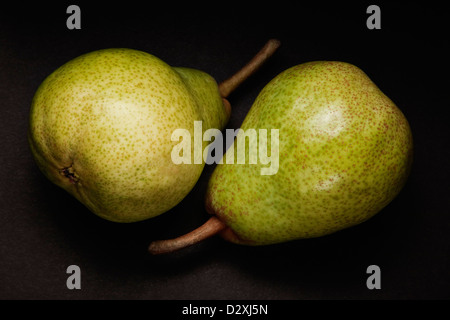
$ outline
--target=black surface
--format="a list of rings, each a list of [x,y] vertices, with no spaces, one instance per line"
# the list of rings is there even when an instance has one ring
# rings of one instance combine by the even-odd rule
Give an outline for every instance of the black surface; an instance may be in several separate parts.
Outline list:
[[[68,30],[65,26],[67,2],[48,5],[40,3],[3,6],[0,16],[0,162],[0,299],[251,299],[262,300],[297,299],[450,299],[450,242],[448,97],[449,86],[448,75],[449,39],[444,9],[429,2],[425,5],[410,3],[382,4],[382,30],[367,30],[366,25],[368,2],[306,5],[299,1],[295,5],[277,1],[257,8],[231,2],[198,6],[190,2],[168,3],[161,6],[126,1],[122,4],[111,2],[96,6],[79,2],[82,13],[82,30]],[[96,217],[69,195],[46,180],[34,164],[26,139],[28,115],[31,100],[39,84],[55,69],[72,58],[93,50],[111,47],[129,47],[152,53],[172,65],[197,68],[207,72],[220,82],[237,70],[271,37],[281,39],[282,46],[271,60],[255,75],[230,96],[233,112],[228,128],[238,128],[257,94],[269,80],[285,69],[303,62],[322,59],[347,61],[359,66],[401,109],[409,120],[414,135],[415,155],[413,170],[407,184],[399,196],[379,214],[364,224],[326,237],[265,247],[247,247],[230,244],[219,238],[214,238],[172,255],[152,257],[145,252],[151,240],[176,236],[192,230],[208,218],[202,202],[208,178],[215,167],[208,166],[194,189],[176,208],[154,219],[134,224],[115,224]],[[66,286],[66,267],[77,264],[81,269],[82,290],[69,290]],[[382,290],[368,290],[366,268],[374,264],[381,268]]]

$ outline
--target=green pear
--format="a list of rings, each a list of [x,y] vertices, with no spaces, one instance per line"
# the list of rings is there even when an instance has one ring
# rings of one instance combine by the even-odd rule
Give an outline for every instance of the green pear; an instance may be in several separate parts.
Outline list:
[[[178,128],[188,129],[193,134],[193,121],[203,121],[203,128],[223,128],[227,121],[228,115],[214,79],[204,72],[185,68],[173,68],[158,58],[145,52],[129,49],[106,49],[85,54],[65,64],[48,76],[38,89],[32,102],[30,117],[29,139],[32,151],[39,167],[50,180],[70,193],[100,217],[117,222],[132,222],[148,219],[169,210],[181,201],[193,187],[201,174],[204,164],[174,164],[171,158],[171,151],[176,142],[171,141],[172,132]]]
[[[117,48],[94,51],[80,56],[63,65],[46,78],[36,92],[32,102],[28,135],[31,149],[38,166],[49,180],[67,191],[100,217],[115,222],[134,222],[148,219],[168,211],[180,202],[191,190],[200,176],[205,163],[174,163],[172,153],[177,142],[171,135],[178,129],[189,130],[191,154],[194,154],[194,121],[202,121],[203,132],[211,128],[224,129],[231,112],[230,104],[225,98],[244,80],[254,72],[257,68],[244,68],[235,75],[241,76],[239,81],[232,77],[222,83],[220,88],[211,76],[201,71],[188,68],[172,67],[153,55],[133,49]],[[276,49],[272,44],[269,51],[270,56]],[[259,67],[266,59],[258,59]],[[207,147],[206,142],[202,140],[202,148]],[[261,51],[267,53],[267,44]]]
[[[217,165],[210,179],[206,196],[206,210],[214,216],[202,226],[187,235],[171,240],[156,241],[150,245],[149,251],[155,254],[173,251],[218,233],[225,239],[234,243],[246,245],[268,245],[305,238],[321,237],[364,222],[381,210],[397,196],[406,182],[412,164],[413,144],[411,131],[407,119],[391,100],[376,86],[362,70],[346,62],[319,61],[298,65],[283,72],[276,77],[261,91],[241,126],[242,131],[253,129],[278,129],[279,141],[273,145],[279,153],[279,167],[275,174],[263,175],[261,169],[268,166],[261,163],[251,164],[248,160],[255,151],[247,148],[246,164],[229,163]]]

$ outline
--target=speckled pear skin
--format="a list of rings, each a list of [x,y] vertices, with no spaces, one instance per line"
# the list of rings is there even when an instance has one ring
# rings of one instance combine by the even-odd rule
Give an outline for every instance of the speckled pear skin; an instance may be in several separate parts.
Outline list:
[[[117,222],[132,222],[144,220],[166,212],[180,202],[191,190],[201,174],[204,164],[173,164],[171,157],[172,148],[179,141],[171,141],[172,132],[176,129],[188,129],[193,140],[194,121],[203,121],[203,130],[207,130],[210,126],[221,129],[225,124],[227,117],[215,80],[205,73],[196,70],[171,67],[156,57],[144,52],[130,49],[106,49],[85,54],[63,65],[44,80],[33,98],[30,114],[29,139],[32,152],[40,169],[50,180],[70,193],[100,217]]]
[[[358,224],[372,217],[396,197],[406,182],[412,164],[413,146],[412,136],[408,122],[402,113],[359,68],[344,62],[319,61],[298,65],[283,72],[276,77],[264,88],[255,101],[241,127],[244,130],[251,128],[279,129],[279,169],[276,175],[260,175],[261,165],[225,164],[216,166],[209,183],[206,199],[206,209],[217,216],[229,227],[221,233],[224,238],[232,242],[249,245],[266,245],[304,238],[320,237]]]

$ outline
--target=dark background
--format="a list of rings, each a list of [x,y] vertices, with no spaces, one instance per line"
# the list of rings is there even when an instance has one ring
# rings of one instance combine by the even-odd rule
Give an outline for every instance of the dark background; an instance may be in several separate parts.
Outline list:
[[[82,30],[68,30],[66,8],[70,3],[1,5],[0,21],[0,299],[192,299],[255,300],[302,299],[415,299],[449,299],[450,295],[449,134],[448,31],[444,9],[431,2],[423,4],[404,2],[387,3],[376,2],[382,9],[382,30],[366,29],[366,9],[372,2],[306,4],[301,1],[256,3],[252,6],[244,2],[168,2],[161,6],[150,2],[112,2],[95,5],[80,2]],[[380,213],[366,223],[326,237],[263,247],[236,246],[217,237],[168,256],[149,257],[146,250],[152,240],[177,236],[197,227],[209,218],[202,204],[207,182],[215,166],[207,166],[193,191],[174,209],[154,219],[134,224],[116,224],[98,218],[64,191],[48,182],[35,166],[26,138],[30,102],[39,84],[54,70],[69,60],[92,50],[113,47],[129,47],[154,54],[171,65],[197,68],[210,74],[219,82],[226,79],[250,59],[272,37],[280,39],[283,45],[263,68],[229,97],[234,110],[228,128],[238,128],[258,93],[273,77],[289,67],[312,60],[342,60],[358,65],[397,104],[410,122],[415,142],[414,164],[410,178],[400,195]],[[381,290],[368,290],[366,268],[373,263],[381,268]],[[66,268],[74,264],[81,268],[81,290],[68,290]]]

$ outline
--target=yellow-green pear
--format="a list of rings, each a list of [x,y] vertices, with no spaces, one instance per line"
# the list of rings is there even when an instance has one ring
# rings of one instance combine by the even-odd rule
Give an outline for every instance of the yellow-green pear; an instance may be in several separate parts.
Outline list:
[[[202,133],[210,128],[223,129],[230,115],[230,105],[225,98],[238,84],[230,85],[230,81],[224,81],[221,85],[228,90],[224,95],[215,80],[209,75],[201,71],[188,68],[171,67],[160,59],[148,53],[131,49],[116,48],[95,51],[80,56],[64,64],[45,79],[36,92],[32,102],[28,135],[32,152],[40,169],[50,180],[70,193],[100,217],[117,222],[132,222],[144,220],[162,214],[177,205],[191,190],[200,176],[205,164],[201,157],[199,163],[194,160],[194,121],[201,121]],[[189,154],[190,163],[180,163],[172,158],[174,150]],[[182,139],[189,139],[188,147],[181,150],[174,148]],[[173,135],[177,129],[187,130],[189,138]],[[243,73],[248,77],[256,68]],[[205,141],[201,141],[202,151],[207,145]]]
[[[245,164],[238,164],[235,145],[230,146],[234,153],[234,163],[230,163],[224,154],[224,164],[217,165],[210,179],[206,196],[206,210],[214,216],[202,226],[189,234],[176,239],[157,241],[151,244],[149,250],[155,254],[173,251],[218,233],[226,240],[243,245],[265,245],[305,238],[320,237],[364,222],[381,210],[396,197],[406,182],[412,164],[413,148],[412,134],[407,120],[399,109],[369,78],[362,70],[349,63],[330,61],[319,61],[301,64],[286,70],[273,79],[258,96],[241,126],[243,131],[264,129],[268,131],[268,149],[279,156],[278,168],[270,174],[261,174],[268,164],[259,161],[255,164],[248,163],[252,155],[256,157],[260,154],[247,143]],[[276,129],[279,135],[269,134]]]
[[[48,76],[38,89],[32,102],[30,118],[29,139],[33,154],[40,168],[51,181],[68,191],[96,214],[108,220],[119,222],[130,222],[142,220],[158,215],[172,208],[183,199],[192,188],[201,174],[204,164],[174,164],[171,158],[172,149],[177,142],[171,140],[172,132],[179,128],[187,129],[193,134],[194,121],[203,121],[203,128],[223,128],[228,116],[214,79],[198,70],[173,68],[158,58],[145,52],[129,49],[106,49],[85,54],[65,64]]]

